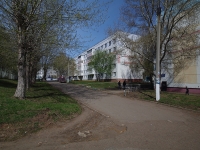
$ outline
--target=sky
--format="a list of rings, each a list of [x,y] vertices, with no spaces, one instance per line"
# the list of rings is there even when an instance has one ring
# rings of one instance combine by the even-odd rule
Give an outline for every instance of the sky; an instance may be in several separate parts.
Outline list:
[[[106,13],[107,18],[104,23],[96,27],[93,27],[93,29],[88,28],[84,29],[78,29],[77,32],[78,36],[81,37],[81,46],[83,46],[84,47],[79,50],[78,54],[75,54],[76,56],[80,54],[82,52],[90,48],[103,40],[108,36],[107,32],[108,28],[113,27],[116,25],[119,19],[120,15],[120,7],[123,5],[124,1],[125,0],[113,0],[108,6],[108,10]]]

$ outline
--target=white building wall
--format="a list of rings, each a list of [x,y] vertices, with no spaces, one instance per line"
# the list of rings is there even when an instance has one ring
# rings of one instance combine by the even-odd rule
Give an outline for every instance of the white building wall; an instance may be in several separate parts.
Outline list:
[[[84,69],[83,74],[75,74],[75,76],[79,76],[81,75],[83,76],[83,80],[88,80],[89,75],[91,76],[93,73],[93,80],[96,80],[96,77],[94,69],[92,72],[87,71],[87,65],[92,54],[93,56],[96,50],[100,50],[107,51],[107,53],[111,53],[116,51],[120,51],[120,53],[116,55],[116,68],[113,69],[111,77],[112,80],[132,79],[134,79],[134,78],[130,70],[129,65],[130,64],[129,61],[128,57],[130,54],[130,52],[126,49],[123,46],[121,42],[113,37],[111,36],[107,38],[98,43],[84,52],[82,53],[77,57],[75,59],[77,63],[77,65],[81,65],[79,64],[78,63],[78,59],[81,55],[81,58],[83,58],[83,62],[81,66],[81,68],[83,71]],[[135,39],[139,36],[137,36],[135,35],[130,38]],[[93,51],[90,53],[88,52]],[[77,72],[79,72],[78,70]],[[79,69],[80,71],[80,68]]]
[[[0,78],[4,78],[13,79],[17,79],[17,74],[14,74],[9,71],[2,70],[0,67]]]
[[[58,77],[58,72],[57,74],[56,70],[52,69],[54,68],[52,67],[48,69],[47,70],[46,79],[50,78],[53,79],[57,79]],[[44,69],[42,68],[37,72],[36,79],[42,79],[44,74]]]

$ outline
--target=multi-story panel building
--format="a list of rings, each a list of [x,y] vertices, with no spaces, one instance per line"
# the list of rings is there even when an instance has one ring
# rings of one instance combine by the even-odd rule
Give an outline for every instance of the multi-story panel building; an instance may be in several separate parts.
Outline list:
[[[90,61],[96,50],[101,50],[106,52],[107,53],[115,53],[116,55],[116,60],[114,64],[114,68],[112,71],[112,72],[111,76],[109,80],[114,81],[125,80],[123,79],[132,80],[142,80],[142,76],[141,76],[138,78],[134,78],[134,76],[129,67],[130,62],[129,59],[130,51],[124,47],[122,41],[121,41],[117,38],[114,36],[109,36],[109,37],[98,43],[92,47],[82,53],[77,57],[75,58],[76,66],[77,71],[76,72],[74,78],[78,80],[96,80],[96,74],[94,70],[92,71],[88,71],[88,64]],[[133,40],[135,40],[139,37],[136,35],[131,35],[129,37]],[[104,79],[109,79],[104,76],[103,78]]]
[[[190,45],[189,40],[186,39],[191,38],[189,33],[187,38],[187,35],[185,40],[184,42],[182,38],[177,40],[182,40],[182,43],[185,42],[185,47],[179,44],[176,45],[175,49],[172,49],[172,51],[171,55],[175,55],[173,56],[179,55],[176,53],[190,53],[194,55],[190,59],[190,56],[184,55],[180,58],[184,59],[184,63],[180,64],[184,67],[176,74],[176,73],[179,68],[177,67],[175,62],[176,60],[177,59],[171,60],[168,61],[172,62],[168,64],[167,71],[163,69],[161,73],[165,76],[161,76],[161,80],[162,82],[166,82],[168,87],[167,90],[169,91],[182,92],[182,93],[186,91],[186,85],[189,89],[191,94],[192,93],[196,93],[200,94],[200,11],[198,10],[194,16],[186,16],[180,24],[181,26],[188,25],[188,24],[193,26],[195,30],[191,31],[191,35],[195,35],[196,39],[195,43],[191,46]]]

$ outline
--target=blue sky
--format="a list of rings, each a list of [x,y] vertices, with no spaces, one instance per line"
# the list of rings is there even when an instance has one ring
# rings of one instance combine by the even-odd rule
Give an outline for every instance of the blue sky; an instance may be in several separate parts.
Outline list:
[[[98,26],[91,28],[93,29],[87,28],[77,30],[77,33],[80,38],[81,36],[82,42],[81,40],[83,48],[79,50],[80,53],[84,51],[93,46],[104,39],[108,36],[107,31],[107,29],[111,27],[115,27],[119,19],[120,15],[120,7],[123,5],[124,1],[125,0],[113,0],[108,6],[108,10],[106,13],[107,18],[104,23]]]

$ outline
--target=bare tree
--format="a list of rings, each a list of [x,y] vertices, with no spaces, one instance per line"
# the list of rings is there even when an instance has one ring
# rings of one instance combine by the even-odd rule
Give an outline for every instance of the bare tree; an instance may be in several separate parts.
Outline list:
[[[169,71],[167,67],[173,63],[173,64],[180,69],[176,69],[176,74],[186,65],[181,65],[187,61],[183,57],[191,60],[195,58],[196,49],[193,47],[197,47],[197,35],[192,33],[195,32],[196,24],[189,18],[195,16],[196,12],[199,8],[200,2],[195,0],[186,0],[182,1],[178,0],[152,0],[148,1],[144,0],[125,0],[125,4],[122,8],[121,13],[123,21],[121,22],[125,23],[126,31],[138,34],[142,37],[136,41],[131,41],[125,36],[120,39],[124,41],[124,45],[131,50],[133,55],[129,58],[132,62],[132,68],[135,69],[139,67],[144,69],[144,74],[150,77],[154,77],[154,63],[156,51],[156,36],[157,32],[156,23],[156,11],[159,6],[159,4],[162,9],[161,16],[161,43],[160,47],[161,51],[161,57],[160,62],[162,70]]]

